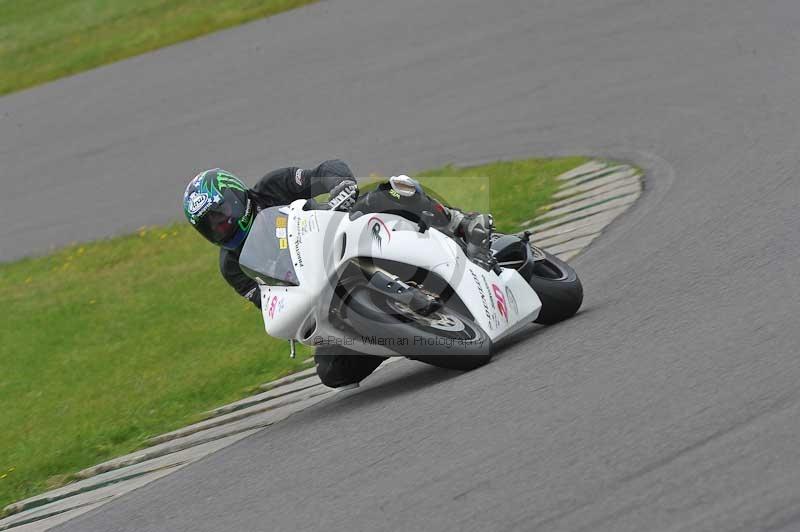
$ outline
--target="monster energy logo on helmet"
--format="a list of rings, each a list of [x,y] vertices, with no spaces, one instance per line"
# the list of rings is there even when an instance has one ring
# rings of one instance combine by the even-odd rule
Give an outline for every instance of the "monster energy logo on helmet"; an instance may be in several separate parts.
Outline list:
[[[222,170],[216,170],[216,184],[218,189],[221,190],[225,188],[231,188],[237,190],[244,191],[248,190],[245,184],[235,176]]]

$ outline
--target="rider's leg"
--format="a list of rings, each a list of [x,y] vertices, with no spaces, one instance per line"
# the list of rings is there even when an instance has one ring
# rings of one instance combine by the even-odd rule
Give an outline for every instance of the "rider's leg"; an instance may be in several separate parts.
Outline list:
[[[465,213],[456,208],[448,207],[426,194],[416,194],[410,197],[404,197],[397,195],[392,195],[392,188],[385,184],[359,198],[352,210],[367,213],[379,212],[397,214],[415,221],[419,220],[423,211],[427,211],[433,214],[432,225],[449,235],[462,240],[467,244],[480,245],[487,241],[493,229],[492,216],[479,213]]]
[[[350,211],[359,211],[364,214],[373,213],[384,213],[400,215],[415,222],[419,220],[423,211],[430,211],[434,216],[433,225],[437,227],[448,223],[449,219],[445,213],[446,208],[425,194],[419,194],[409,197],[394,195],[392,189],[386,184],[382,184],[373,190],[360,196]]]

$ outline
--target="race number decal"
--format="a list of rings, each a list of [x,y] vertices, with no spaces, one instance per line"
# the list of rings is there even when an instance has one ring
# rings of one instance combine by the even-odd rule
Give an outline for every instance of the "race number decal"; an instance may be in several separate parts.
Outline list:
[[[497,308],[500,314],[502,315],[506,322],[508,322],[508,309],[507,309],[505,296],[499,286],[495,284],[492,284],[492,289],[496,299]]]

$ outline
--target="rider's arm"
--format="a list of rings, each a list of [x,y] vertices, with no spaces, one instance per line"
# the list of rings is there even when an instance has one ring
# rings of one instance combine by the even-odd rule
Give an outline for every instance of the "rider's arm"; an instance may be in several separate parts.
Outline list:
[[[304,169],[296,167],[287,167],[272,171],[260,179],[253,189],[258,194],[267,197],[275,204],[287,204],[297,199],[313,197],[317,195],[329,192],[338,184],[346,179],[354,180],[353,173],[344,161],[337,159],[325,161],[313,169]]]
[[[239,265],[238,256],[234,252],[224,249],[220,249],[220,270],[222,275],[229,285],[235,289],[240,295],[253,303],[256,307],[261,308],[261,298],[257,283],[252,279],[243,273]]]

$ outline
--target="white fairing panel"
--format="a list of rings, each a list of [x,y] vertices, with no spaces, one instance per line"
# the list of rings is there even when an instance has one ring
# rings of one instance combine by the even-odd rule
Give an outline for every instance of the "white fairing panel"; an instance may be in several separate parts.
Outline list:
[[[367,214],[351,221],[346,213],[326,211],[302,211],[305,200],[298,200],[285,209],[288,215],[287,242],[300,286],[261,286],[262,312],[267,333],[278,338],[294,339],[313,346],[320,337],[327,340],[342,338],[342,333],[333,328],[327,319],[330,303],[338,276],[348,262],[357,257],[375,257],[409,264],[431,271],[447,280],[472,314],[476,322],[493,341],[535,320],[541,307],[540,300],[524,279],[514,270],[506,269],[499,275],[486,271],[470,262],[456,243],[434,228],[420,234],[417,225],[401,217],[387,214]],[[378,346],[361,346],[355,341],[349,348],[377,354],[393,354]]]

